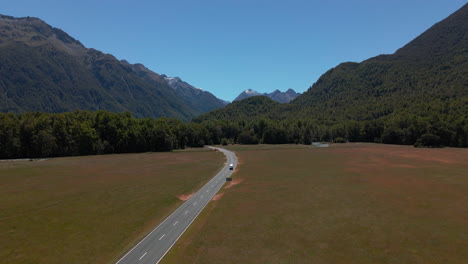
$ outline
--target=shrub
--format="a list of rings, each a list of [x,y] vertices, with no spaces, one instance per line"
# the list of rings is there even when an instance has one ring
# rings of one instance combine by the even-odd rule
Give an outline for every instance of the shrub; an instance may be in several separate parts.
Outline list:
[[[337,137],[334,139],[334,143],[346,143],[346,140],[342,137]]]
[[[422,135],[416,142],[414,146],[417,147],[440,147],[441,145],[441,140],[439,136],[429,133],[425,133],[427,134]]]
[[[221,141],[221,145],[225,146],[228,145],[228,140],[226,138],[222,138]]]

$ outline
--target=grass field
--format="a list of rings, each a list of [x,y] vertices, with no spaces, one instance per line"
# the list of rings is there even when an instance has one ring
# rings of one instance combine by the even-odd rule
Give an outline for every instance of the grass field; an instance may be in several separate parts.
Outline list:
[[[234,176],[234,183],[221,190],[217,199],[210,204],[161,263],[360,263],[423,263],[468,263],[468,150],[447,148],[441,149],[422,149],[404,146],[369,144],[337,144],[327,148],[315,148],[292,146],[281,146],[278,150],[273,146],[232,146],[240,160],[239,170]]]
[[[152,153],[58,158],[41,161],[0,161],[0,263],[80,263],[113,263],[156,225],[182,203],[176,196],[192,192],[210,179],[222,168],[225,158],[221,153],[205,150],[188,150],[169,153]]]

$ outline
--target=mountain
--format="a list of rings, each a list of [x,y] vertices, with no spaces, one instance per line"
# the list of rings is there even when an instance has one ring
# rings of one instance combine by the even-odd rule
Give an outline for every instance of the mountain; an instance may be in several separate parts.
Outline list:
[[[319,112],[344,118],[351,118],[357,120],[372,119],[402,111],[409,112],[416,112],[423,111],[427,104],[436,107],[440,104],[460,100],[468,96],[468,4],[461,9],[437,24],[391,55],[381,55],[359,63],[343,63],[325,73],[308,91],[294,101],[295,105],[314,107]]]
[[[300,95],[300,93],[296,93],[293,89],[289,89],[285,92],[280,92],[282,91],[276,90],[271,93],[260,93],[251,89],[247,89],[241,93],[233,100],[235,101],[239,101],[250,97],[257,96],[266,96],[270,98],[275,101],[282,103],[288,103]]]
[[[240,103],[196,117],[197,122],[216,120],[224,116],[230,121],[244,121],[251,122],[254,132],[260,120],[268,119],[274,124],[279,122],[283,128],[291,125],[283,120],[297,120],[298,129],[315,126],[317,133],[332,141],[337,137],[341,140],[377,142],[399,144],[412,144],[430,139],[448,146],[468,146],[468,3],[462,8],[433,26],[393,54],[376,56],[360,63],[345,62],[326,72],[304,93],[288,104],[273,104],[267,101],[257,101],[256,108],[248,108],[252,112],[246,112],[245,108],[253,102]],[[258,139],[263,135],[256,135]]]
[[[242,100],[250,97],[257,96],[264,96],[265,94],[260,93],[251,89],[247,89],[240,93],[233,101],[233,102]]]
[[[283,105],[277,102],[266,96],[252,96],[241,100],[234,101],[223,108],[215,110],[199,116],[192,120],[196,122],[211,121],[227,120],[229,121],[233,120],[237,121],[246,120],[250,120],[255,119],[259,117],[265,118],[278,118],[275,115],[277,111],[273,111],[279,109]]]
[[[300,95],[300,93],[296,93],[293,89],[289,89],[285,92],[282,92],[278,90],[276,90],[273,92],[269,94],[267,94],[268,97],[275,101],[282,103],[288,103]]]
[[[206,111],[206,106],[198,107],[206,101],[204,95],[193,98],[192,102],[187,103],[186,94],[181,94],[171,87],[165,79],[140,64],[132,65],[125,61],[119,61],[112,55],[103,53],[94,49],[89,49],[60,29],[54,28],[37,18],[17,18],[0,14],[0,112],[23,112],[27,111],[56,112],[74,111],[79,109],[90,110],[108,110],[114,112],[129,111],[138,117],[159,117],[163,116],[179,118],[186,121],[197,115]],[[219,104],[209,107],[216,108]],[[196,100],[203,100],[199,104]]]
[[[189,106],[192,110],[195,116],[224,106],[228,103],[216,97],[212,94],[199,88],[196,88],[180,79],[179,77],[168,77],[163,74],[158,74],[150,70],[142,64],[131,64],[122,59],[122,63],[129,66],[136,74],[147,82],[152,83],[156,86],[166,82],[177,94],[178,98],[182,100],[184,105]]]
[[[178,94],[182,96],[186,104],[190,105],[193,109],[200,109],[199,114],[203,113],[219,108],[224,107],[228,102],[222,100],[216,97],[212,94],[210,92],[204,91],[200,88],[196,88],[186,82],[185,82],[178,77],[168,77],[165,75],[161,76],[166,80],[170,87],[174,89]]]

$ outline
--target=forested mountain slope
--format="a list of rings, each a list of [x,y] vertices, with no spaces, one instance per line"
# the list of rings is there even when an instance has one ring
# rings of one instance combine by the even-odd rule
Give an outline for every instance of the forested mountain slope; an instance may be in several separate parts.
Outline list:
[[[265,118],[276,124],[281,123],[283,127],[288,125],[281,121],[286,119],[303,120],[314,126],[322,126],[319,139],[333,140],[337,137],[352,141],[365,141],[404,144],[413,144],[424,136],[437,139],[444,145],[459,146],[468,146],[468,40],[467,36],[468,18],[468,4],[450,16],[432,27],[392,55],[381,55],[359,63],[347,62],[327,71],[310,89],[287,105],[275,105],[265,100],[261,101],[264,105],[258,105],[247,113],[244,102],[227,108],[216,110],[196,118],[195,121],[212,121],[222,118],[230,121],[251,120],[253,128],[258,120]],[[256,137],[261,139],[263,135],[257,134]]]
[[[372,58],[361,63],[343,63],[325,73],[309,90],[295,100],[292,104],[311,107],[310,113],[323,113],[327,115],[345,119],[364,120],[373,119],[395,113],[419,113],[425,111],[427,107],[433,108],[438,111],[442,107],[461,107],[452,104],[463,104],[468,95],[468,6],[466,5],[458,11],[432,27],[392,55],[383,55]]]
[[[140,73],[134,70],[135,66],[131,65],[124,61],[120,61],[111,55],[92,49],[88,49],[60,29],[54,28],[37,18],[17,18],[0,15],[0,112],[14,112],[37,111],[56,113],[81,109],[92,110],[102,109],[116,112],[129,111],[137,117],[174,117],[184,120],[188,119],[205,111],[186,103],[177,92],[162,78],[149,80],[142,77]]]
[[[278,118],[278,116],[275,116],[276,110],[281,108],[282,104],[274,101],[266,96],[253,96],[241,100],[235,101],[221,109],[215,110],[203,115],[201,115],[193,119],[194,121],[198,122],[212,120],[250,120],[255,119],[260,116],[263,117],[274,118]]]

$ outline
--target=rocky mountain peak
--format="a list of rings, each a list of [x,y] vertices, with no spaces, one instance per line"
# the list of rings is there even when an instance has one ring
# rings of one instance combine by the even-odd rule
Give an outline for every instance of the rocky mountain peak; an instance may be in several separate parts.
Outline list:
[[[244,99],[255,96],[266,96],[270,98],[275,101],[282,103],[288,103],[292,100],[296,98],[296,97],[301,94],[295,92],[293,89],[289,89],[285,92],[281,92],[281,91],[277,89],[271,93],[260,93],[251,89],[247,89],[237,96],[234,100],[235,101],[243,100]]]

